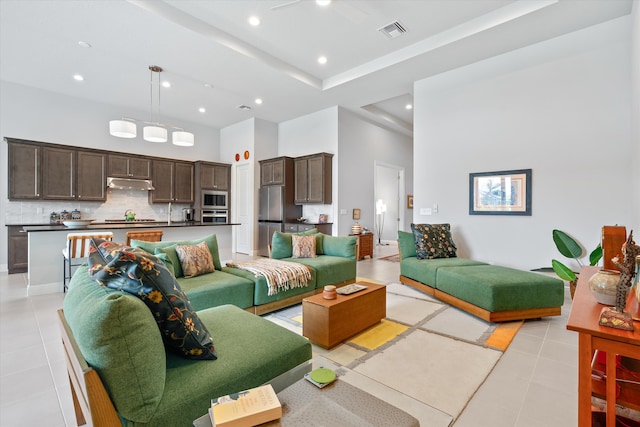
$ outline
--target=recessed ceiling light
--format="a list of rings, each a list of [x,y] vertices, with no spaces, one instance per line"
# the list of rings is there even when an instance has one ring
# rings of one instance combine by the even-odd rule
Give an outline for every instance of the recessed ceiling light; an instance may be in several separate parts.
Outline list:
[[[86,48],[90,48],[91,46],[92,45],[87,42],[83,41],[79,41],[78,44],[81,47]]]
[[[73,75],[74,80],[79,81],[83,81],[84,79],[84,77],[83,76],[79,74],[74,74],[76,75]]]
[[[327,62],[327,57],[325,56],[319,56],[318,58],[318,62],[321,64],[326,64]]]
[[[248,20],[249,24],[253,26],[259,26],[261,22],[260,18],[256,16],[250,16]]]
[[[412,104],[408,104],[404,107],[408,110],[411,110],[412,108]]]
[[[169,88],[171,87],[171,83],[167,81],[163,81],[165,82],[162,82],[162,86],[165,88]]]
[[[331,2],[331,0],[316,0],[317,5],[322,6],[328,6]]]
[[[205,113],[206,111],[207,110],[203,107],[201,107],[197,110],[201,113]]]
[[[256,98],[254,102],[259,105],[263,103],[261,102],[263,102],[261,98]]]

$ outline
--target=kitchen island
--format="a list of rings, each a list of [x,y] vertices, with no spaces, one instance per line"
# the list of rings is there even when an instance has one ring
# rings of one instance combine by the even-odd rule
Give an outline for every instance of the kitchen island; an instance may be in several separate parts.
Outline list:
[[[168,241],[197,239],[212,234],[216,234],[220,253],[220,257],[223,262],[232,259],[232,226],[237,224],[218,224],[194,222],[133,222],[129,223],[92,223],[86,226],[74,227],[67,227],[61,224],[23,225],[23,229],[28,235],[28,295],[36,295],[63,292],[63,262],[62,251],[66,246],[68,232],[90,232],[109,231],[114,233],[114,241],[124,243],[126,232],[134,229],[138,230],[147,228],[160,229],[164,232],[163,239]]]

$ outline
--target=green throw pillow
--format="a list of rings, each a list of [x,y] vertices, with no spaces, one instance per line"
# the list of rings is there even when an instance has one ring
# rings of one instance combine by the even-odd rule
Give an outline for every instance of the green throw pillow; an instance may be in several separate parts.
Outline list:
[[[137,296],[150,308],[167,346],[188,359],[205,360],[216,360],[216,354],[212,339],[206,327],[199,318],[179,284],[163,263],[154,256],[143,250],[129,247],[101,239],[91,239],[88,264],[91,277],[99,283],[110,288],[125,291]]]
[[[165,248],[176,245],[196,245],[204,241],[206,241],[212,256],[215,269],[221,271],[222,269],[219,253],[216,234],[212,234],[203,238],[193,240],[175,241],[170,241],[150,242],[138,240],[131,240],[131,246],[133,247],[140,248],[152,254],[156,254],[156,249],[161,248]],[[175,262],[173,266],[176,273],[174,277],[182,277],[182,269],[177,269]],[[172,262],[179,260],[175,254],[175,260],[171,257]]]
[[[323,250],[325,255],[335,256],[353,259],[356,257],[356,246],[358,238],[354,236],[333,236],[325,235],[323,239]]]

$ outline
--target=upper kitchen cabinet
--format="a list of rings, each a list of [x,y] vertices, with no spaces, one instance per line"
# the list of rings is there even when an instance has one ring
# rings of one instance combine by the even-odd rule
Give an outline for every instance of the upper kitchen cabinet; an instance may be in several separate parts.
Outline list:
[[[106,175],[107,155],[103,153],[87,151],[77,151],[77,200],[82,201],[106,201]]]
[[[295,204],[332,204],[332,159],[333,155],[328,153],[319,153],[313,155],[301,157],[295,159]]]
[[[153,160],[153,169],[152,180],[155,190],[149,192],[150,203],[167,203],[172,202],[177,203],[192,204],[194,201],[194,168],[193,163],[168,161],[162,160]]]
[[[151,159],[142,157],[137,157],[117,155],[109,155],[109,171],[108,176],[112,177],[142,179],[151,179],[151,171],[152,163]]]
[[[42,187],[43,199],[60,200],[72,200],[76,199],[76,181],[75,177],[76,169],[76,150],[72,149],[58,148],[44,146],[42,149]]]
[[[8,147],[8,197],[10,200],[29,199],[41,199],[40,160],[40,146],[15,142],[7,139]]]
[[[200,189],[229,191],[231,165],[223,164],[200,162],[196,162],[196,177],[199,177],[200,183]]]
[[[284,185],[287,173],[292,173],[293,170],[288,171],[290,165],[292,170],[293,158],[281,157],[279,158],[269,159],[260,161],[261,179],[261,186],[270,185]]]

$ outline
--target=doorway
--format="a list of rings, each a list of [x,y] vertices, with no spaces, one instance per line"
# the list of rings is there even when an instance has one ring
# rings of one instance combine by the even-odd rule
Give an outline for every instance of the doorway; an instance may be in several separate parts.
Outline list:
[[[397,241],[397,231],[404,229],[405,207],[401,195],[405,193],[404,171],[403,167],[378,161],[374,161],[374,209],[375,215],[374,219],[376,238],[376,243],[386,244]]]

